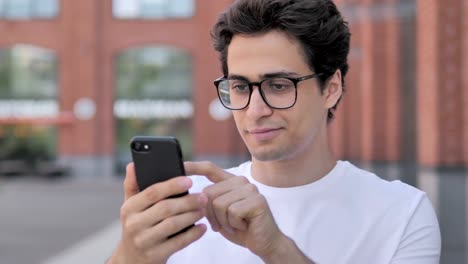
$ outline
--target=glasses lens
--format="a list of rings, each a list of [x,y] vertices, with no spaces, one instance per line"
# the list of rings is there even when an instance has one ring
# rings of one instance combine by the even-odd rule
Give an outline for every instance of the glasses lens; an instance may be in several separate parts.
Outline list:
[[[263,93],[266,100],[269,105],[275,108],[288,108],[294,105],[296,98],[296,91],[294,83],[291,80],[283,78],[271,78],[273,79],[268,79],[263,82],[261,88]]]
[[[217,86],[219,98],[224,106],[230,109],[241,109],[246,107],[249,101],[250,91],[248,83],[242,80],[222,80]]]

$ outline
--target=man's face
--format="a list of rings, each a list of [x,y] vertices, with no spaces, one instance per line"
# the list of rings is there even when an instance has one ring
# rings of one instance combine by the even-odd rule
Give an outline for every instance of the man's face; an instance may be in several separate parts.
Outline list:
[[[251,96],[250,104],[246,109],[232,111],[239,132],[254,159],[264,161],[283,160],[290,159],[306,151],[312,151],[313,145],[327,138],[322,135],[326,128],[327,104],[326,95],[321,95],[317,79],[309,79],[297,83],[297,103],[290,109],[272,109],[262,100],[258,87],[254,86],[254,90]],[[263,35],[255,36],[236,35],[229,46],[227,59],[229,72],[229,76],[241,76],[252,82],[262,81],[265,75],[277,73],[287,73],[291,77],[300,77],[314,73],[309,68],[305,61],[299,42],[289,37],[284,33],[276,31],[271,31]]]

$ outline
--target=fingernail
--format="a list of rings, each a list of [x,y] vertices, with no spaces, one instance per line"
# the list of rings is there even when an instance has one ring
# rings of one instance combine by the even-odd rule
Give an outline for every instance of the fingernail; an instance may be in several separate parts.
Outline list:
[[[188,178],[184,177],[186,178],[181,179],[179,182],[180,185],[185,188],[190,188],[192,184],[192,181]]]
[[[205,232],[207,230],[207,226],[204,224],[200,224],[196,225],[199,226],[200,230],[203,232]]]

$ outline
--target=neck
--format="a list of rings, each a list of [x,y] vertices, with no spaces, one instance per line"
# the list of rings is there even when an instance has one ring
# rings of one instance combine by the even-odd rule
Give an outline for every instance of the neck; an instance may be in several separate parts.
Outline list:
[[[286,188],[305,185],[316,181],[324,177],[333,169],[336,164],[336,160],[331,153],[326,132],[326,127],[302,150],[285,159],[270,161],[262,161],[252,158],[252,175],[255,180],[269,186]]]

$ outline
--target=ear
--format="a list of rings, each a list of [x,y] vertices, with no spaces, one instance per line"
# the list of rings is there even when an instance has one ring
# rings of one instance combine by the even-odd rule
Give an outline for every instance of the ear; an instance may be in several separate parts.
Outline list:
[[[342,78],[341,71],[337,70],[329,79],[326,85],[327,85],[326,89],[324,90],[323,95],[325,102],[324,106],[328,109],[329,109],[336,105],[336,104],[341,97],[343,92],[342,83]]]

